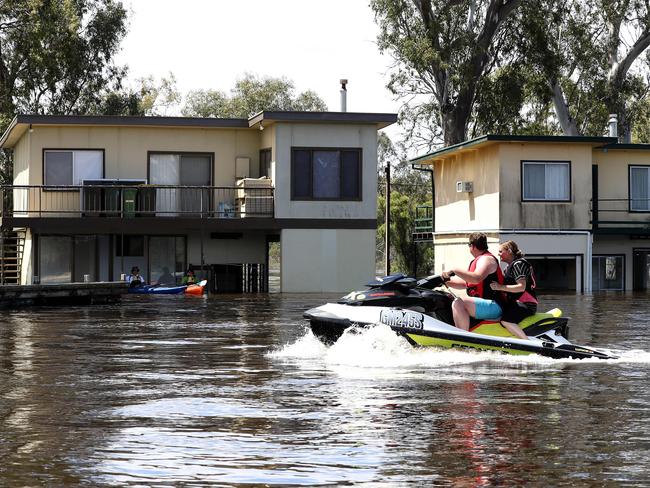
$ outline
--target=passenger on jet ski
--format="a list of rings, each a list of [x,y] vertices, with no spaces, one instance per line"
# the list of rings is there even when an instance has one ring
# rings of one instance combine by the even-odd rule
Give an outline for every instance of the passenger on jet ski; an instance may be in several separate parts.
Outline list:
[[[500,323],[511,333],[517,337],[524,339],[529,338],[517,324],[527,317],[536,313],[538,304],[535,291],[536,283],[532,265],[522,257],[525,256],[514,241],[510,240],[501,244],[499,248],[499,258],[508,265],[504,274],[505,285],[495,282],[489,283],[492,290],[504,292],[506,300],[501,304],[503,312]]]
[[[442,272],[443,279],[448,280],[448,286],[458,289],[466,288],[468,298],[456,298],[452,304],[452,312],[455,326],[463,330],[470,330],[470,316],[480,320],[497,319],[502,315],[502,309],[498,302],[503,301],[503,293],[494,290],[489,286],[493,282],[504,284],[504,278],[496,257],[488,251],[487,236],[483,233],[472,233],[469,237],[469,251],[474,258],[467,269],[455,268]]]

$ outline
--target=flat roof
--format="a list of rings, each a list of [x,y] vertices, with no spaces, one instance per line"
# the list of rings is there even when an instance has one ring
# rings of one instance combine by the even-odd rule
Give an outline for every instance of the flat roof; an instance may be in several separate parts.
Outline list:
[[[295,122],[328,123],[367,124],[376,125],[379,130],[397,122],[397,114],[387,113],[334,112],[319,112],[297,111],[263,111],[252,116],[248,121],[251,127],[257,124],[266,122],[270,123],[277,122]]]
[[[601,147],[600,149],[606,152],[610,150],[650,150],[650,144],[640,143],[616,143],[614,144],[609,144]]]
[[[430,162],[440,157],[470,149],[475,149],[499,142],[566,143],[580,143],[594,145],[616,145],[617,138],[611,137],[579,136],[521,135],[503,135],[489,134],[439,149],[424,155],[413,158],[409,162],[416,164],[420,164]]]
[[[379,130],[397,121],[397,115],[384,113],[321,112],[264,111],[247,118],[223,118],[131,116],[53,115],[40,115],[18,114],[11,122],[0,138],[0,147],[13,147],[30,125],[75,125],[79,126],[150,127],[185,128],[232,128],[245,129],[258,128],[260,124],[271,124],[277,122],[367,124],[375,125]]]

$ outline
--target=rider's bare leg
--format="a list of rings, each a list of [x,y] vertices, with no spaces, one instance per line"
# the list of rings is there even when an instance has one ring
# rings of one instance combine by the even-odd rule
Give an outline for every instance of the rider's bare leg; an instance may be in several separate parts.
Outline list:
[[[455,326],[463,330],[469,331],[470,321],[470,314],[469,314],[464,301],[460,298],[456,298],[452,303],[452,313],[454,321]]]
[[[517,337],[521,339],[529,339],[525,332],[516,324],[510,322],[502,321],[501,320],[501,324],[512,334]]]

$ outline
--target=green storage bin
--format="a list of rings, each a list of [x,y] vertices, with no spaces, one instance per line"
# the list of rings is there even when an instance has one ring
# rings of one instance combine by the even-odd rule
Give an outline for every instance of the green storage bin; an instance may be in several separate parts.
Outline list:
[[[123,217],[127,218],[131,218],[135,217],[136,213],[136,206],[137,188],[122,188],[123,198]]]

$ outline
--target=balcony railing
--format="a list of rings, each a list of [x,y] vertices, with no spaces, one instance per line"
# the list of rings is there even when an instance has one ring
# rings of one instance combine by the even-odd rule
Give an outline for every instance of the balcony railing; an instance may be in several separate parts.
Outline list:
[[[646,233],[650,231],[650,199],[626,198],[601,198],[590,201],[591,224],[594,230],[625,231]]]
[[[47,185],[9,185],[0,187],[0,198],[2,202],[2,217],[26,218],[31,217],[94,217],[119,218],[155,217],[170,218],[223,218],[274,217],[274,189],[270,187],[246,187],[188,186],[128,184],[57,186]]]
[[[416,210],[414,222],[414,233],[431,233],[433,230],[433,210],[432,206],[428,205],[421,205],[416,207],[415,211]]]

